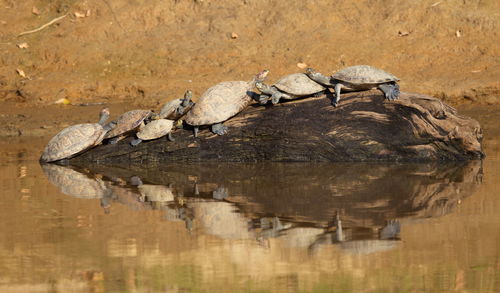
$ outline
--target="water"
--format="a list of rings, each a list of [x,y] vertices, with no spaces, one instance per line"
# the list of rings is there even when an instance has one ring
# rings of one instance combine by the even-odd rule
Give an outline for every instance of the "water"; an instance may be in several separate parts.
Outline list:
[[[242,291],[277,292],[500,292],[500,182],[500,160],[495,139],[487,135],[487,158],[483,162],[419,164],[231,164],[169,165],[156,169],[85,166],[71,168],[53,165],[40,166],[36,160],[44,142],[20,141],[10,146],[4,145],[0,161],[0,179],[3,186],[0,205],[0,292],[235,292]],[[494,126],[497,116],[484,115],[484,127]]]

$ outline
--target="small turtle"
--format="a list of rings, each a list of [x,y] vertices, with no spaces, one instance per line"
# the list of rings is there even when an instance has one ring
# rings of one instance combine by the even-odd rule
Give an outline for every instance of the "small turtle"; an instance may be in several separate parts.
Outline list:
[[[192,91],[189,90],[184,94],[184,98],[180,99],[176,99],[168,102],[163,106],[159,113],[158,118],[163,119],[178,120],[190,110],[194,104],[191,100],[192,96]]]
[[[330,77],[325,76],[311,68],[306,68],[306,74],[313,80],[325,86],[335,88],[335,97],[332,102],[334,106],[338,105],[341,91],[354,91],[369,90],[375,88],[380,89],[388,100],[396,100],[399,96],[399,85],[397,84],[398,78],[391,74],[379,69],[366,65],[358,65],[345,68],[335,73]]]
[[[104,138],[109,139],[108,143],[114,144],[118,142],[123,136],[128,134],[139,130],[144,124],[144,120],[148,118],[152,115],[152,112],[148,110],[133,110],[125,113],[118,117],[114,122],[117,126],[110,131],[109,131]]]
[[[264,105],[270,98],[273,104],[277,104],[282,99],[290,100],[308,96],[321,94],[327,89],[320,84],[314,81],[306,75],[302,73],[294,73],[286,76],[282,78],[272,86],[267,85],[259,81],[255,83],[256,88],[260,90],[264,95],[260,95],[259,102]]]
[[[258,74],[250,81],[234,81],[222,82],[208,89],[200,98],[190,111],[186,114],[185,122],[190,125],[194,126],[194,136],[197,137],[198,129],[200,125],[211,125],[212,132],[219,135],[223,135],[227,133],[227,127],[222,125],[223,122],[237,114],[241,111],[253,101],[251,90],[255,87],[255,82],[264,80],[269,71],[265,70]]]
[[[100,111],[100,119],[98,123],[89,123],[73,125],[64,129],[51,139],[45,148],[41,156],[40,161],[44,163],[57,161],[70,158],[102,142],[102,141],[106,134],[115,125],[112,123],[103,126],[109,115],[109,110],[106,108]]]
[[[131,141],[130,143],[133,147],[139,144],[144,140],[151,140],[159,138],[168,135],[168,139],[171,141],[174,141],[171,130],[172,131],[175,121],[166,119],[157,119],[159,120],[154,120],[150,122],[140,129],[136,134],[137,138]]]

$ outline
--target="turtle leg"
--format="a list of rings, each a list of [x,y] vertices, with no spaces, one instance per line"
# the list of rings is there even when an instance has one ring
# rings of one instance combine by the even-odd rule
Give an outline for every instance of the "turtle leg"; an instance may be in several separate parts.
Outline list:
[[[213,124],[211,127],[213,133],[220,135],[224,135],[228,133],[227,132],[228,128],[221,123],[216,123],[218,124]]]
[[[272,94],[271,99],[273,105],[274,105],[278,104],[283,95],[279,92],[276,92]]]
[[[142,142],[142,139],[138,138],[135,139],[130,142],[131,147],[132,146],[136,146]]]
[[[387,84],[382,84],[378,85],[378,89],[380,89],[384,94],[386,99],[391,100],[391,101],[394,100],[398,99],[400,91],[399,89],[399,85],[396,83],[385,83]]]
[[[194,129],[194,137],[196,138],[198,135],[199,127],[198,126],[194,126],[193,131]]]
[[[267,104],[267,103],[270,99],[270,97],[266,95],[263,94],[259,96],[258,99],[259,104],[263,105]]]
[[[167,136],[168,140],[171,141],[175,141],[175,140],[172,136],[172,132],[169,132]]]
[[[340,93],[343,86],[341,83],[337,83],[336,85],[335,83],[335,96],[333,100],[332,101],[332,105],[335,107],[337,107],[340,99]]]
[[[108,143],[111,144],[115,144],[120,140],[122,139],[118,136],[116,137],[114,137],[108,140]]]

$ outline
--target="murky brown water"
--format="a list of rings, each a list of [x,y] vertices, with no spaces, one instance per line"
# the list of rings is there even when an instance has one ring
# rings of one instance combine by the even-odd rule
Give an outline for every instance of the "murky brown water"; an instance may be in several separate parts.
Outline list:
[[[476,115],[485,127],[487,158],[482,162],[422,164],[217,164],[162,166],[160,170],[90,166],[71,168],[53,165],[39,166],[37,158],[44,141],[19,140],[15,145],[3,144],[0,162],[0,180],[3,185],[0,204],[0,292],[175,292],[179,291],[228,292],[246,291],[333,292],[500,292],[500,286],[500,160],[497,131],[498,113],[482,109],[465,109],[465,113]]]

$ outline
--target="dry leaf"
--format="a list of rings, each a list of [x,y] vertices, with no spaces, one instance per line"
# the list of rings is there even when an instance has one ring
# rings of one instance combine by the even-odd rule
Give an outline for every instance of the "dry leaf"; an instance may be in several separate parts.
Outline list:
[[[471,71],[471,73],[478,73],[482,71],[483,70],[475,70]]]
[[[39,15],[40,13],[40,11],[36,8],[38,7],[33,6],[32,11],[33,14],[35,15]]]
[[[398,36],[402,37],[407,36],[411,33],[407,31],[398,31]]]
[[[442,2],[439,1],[434,3],[430,6],[433,7],[434,7],[440,4]]]
[[[17,47],[21,49],[25,49],[30,47],[29,46],[26,42],[22,43],[17,44]]]
[[[69,99],[65,98],[60,98],[62,99],[57,99],[59,100],[55,101],[55,104],[62,104],[67,105],[71,104],[71,101]]]
[[[461,31],[459,30],[457,30],[455,34],[456,34],[456,37],[461,37]]]
[[[85,15],[87,17],[89,17],[91,14],[91,10],[89,9],[87,9]]]
[[[74,16],[77,18],[82,18],[86,17],[86,14],[78,12],[74,12]]]
[[[299,69],[304,69],[308,67],[309,66],[305,63],[299,62],[298,64],[297,62],[297,67],[301,68]]]
[[[237,33],[233,32],[231,34],[231,38],[233,39],[237,39],[239,36]]]
[[[16,71],[21,77],[25,78],[26,76],[25,72],[21,69],[16,69]]]

